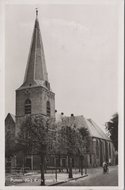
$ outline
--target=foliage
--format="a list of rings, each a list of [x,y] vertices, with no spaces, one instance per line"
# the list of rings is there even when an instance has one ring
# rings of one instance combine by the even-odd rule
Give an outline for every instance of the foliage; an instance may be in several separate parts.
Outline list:
[[[6,158],[9,157],[13,156],[15,153],[15,141],[13,137],[10,132],[11,131],[7,131],[5,135],[5,156]]]
[[[17,142],[18,146],[19,147],[25,151],[32,152],[34,152],[38,154],[42,154],[45,150],[47,146],[49,140],[50,140],[49,136],[50,136],[49,130],[50,124],[50,120],[40,115],[36,115],[38,116],[27,116],[25,121],[24,121],[18,134]]]
[[[63,118],[63,120],[62,121],[57,123],[56,142],[55,151],[57,155],[63,154],[68,156],[68,166],[67,171],[69,174],[69,178],[71,178],[73,177],[72,168],[72,159],[74,156],[78,156],[80,160],[80,166],[82,175],[83,173],[83,156],[86,150],[86,137],[88,136],[88,132],[86,129],[82,128],[80,129],[76,127],[77,125],[75,121],[75,118]]]
[[[51,137],[51,126],[53,126],[53,119],[47,118],[40,115],[33,116],[29,115],[30,116],[27,116],[21,127],[16,140],[17,142],[17,150],[19,150],[23,151],[24,155],[26,154],[33,155],[31,154],[36,154],[40,156],[41,161],[40,165],[41,175],[41,185],[45,185],[44,171],[45,167],[45,159],[47,152],[48,144],[51,143],[52,138]]]
[[[90,144],[89,132],[87,128],[83,127],[79,128],[79,131],[82,137],[82,139],[84,142],[84,152],[89,152]]]
[[[116,151],[117,149],[118,151],[118,113],[115,113],[110,120],[111,121],[109,121],[105,124],[106,126],[106,130],[108,130],[110,137],[114,145]]]
[[[86,137],[90,136],[89,135],[89,132],[87,128],[83,127],[82,127],[80,128],[79,129],[80,134],[81,133],[83,141],[84,139],[85,141]]]
[[[83,128],[79,129],[76,128],[76,126],[75,122],[70,122],[72,121],[66,119],[57,124],[57,136],[56,151],[59,155],[61,149],[61,153],[66,154],[76,155],[80,155],[84,154],[85,150],[86,142],[86,137],[88,136],[88,132],[87,130]]]

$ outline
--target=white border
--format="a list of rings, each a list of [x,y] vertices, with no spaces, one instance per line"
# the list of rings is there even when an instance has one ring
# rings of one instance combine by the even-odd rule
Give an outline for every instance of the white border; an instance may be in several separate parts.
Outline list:
[[[97,3],[102,4],[106,3],[109,4],[118,3],[119,9],[119,69],[118,67],[119,73],[119,122],[119,173],[119,183],[118,187],[114,187],[110,186],[110,187],[99,186],[93,187],[95,186],[89,186],[83,187],[85,186],[79,187],[81,186],[72,187],[74,186],[66,187],[40,187],[34,186],[26,187],[19,187],[21,190],[24,189],[24,190],[28,189],[32,190],[33,189],[49,189],[47,188],[56,189],[69,189],[67,188],[74,189],[101,189],[101,190],[105,189],[109,190],[113,189],[117,189],[121,190],[124,189],[124,150],[123,152],[124,144],[124,115],[123,117],[124,109],[123,107],[124,103],[124,95],[123,97],[124,91],[123,87],[124,83],[124,72],[123,74],[124,68],[124,52],[123,54],[124,48],[124,34],[123,30],[124,24],[123,25],[124,17],[124,0],[95,0],[93,3],[93,0],[5,0],[1,0],[0,5],[0,20],[2,24],[1,23],[0,34],[0,38],[2,42],[2,47],[0,44],[0,52],[2,52],[1,58],[0,61],[0,84],[2,91],[1,89],[0,104],[0,109],[1,113],[0,118],[0,145],[1,143],[0,150],[0,172],[1,170],[0,177],[0,188],[4,189],[5,188],[9,190],[13,189],[17,189],[19,188],[16,186],[11,186],[5,187],[4,184],[5,177],[4,172],[4,161],[5,163],[4,156],[4,150],[5,152],[4,143],[4,130],[5,108],[5,87],[4,83],[5,69],[5,51],[4,53],[5,47],[5,37],[4,33],[5,27],[4,28],[5,20],[5,5],[8,4],[60,4],[95,4]],[[1,35],[2,33],[2,37],[1,39]]]
[[[0,177],[0,188],[3,187],[4,182],[5,178],[5,174],[4,176],[5,171],[4,168],[5,162],[4,158],[5,158],[4,154],[5,150],[4,143],[4,127],[5,111],[5,93],[5,81],[4,83],[5,75],[5,44],[5,35],[4,28],[5,23],[4,8],[4,3],[2,0],[0,3],[0,24],[1,22],[0,31],[0,56],[0,85],[1,89],[0,94],[0,172],[1,170]]]
[[[119,107],[118,106],[119,112],[119,137],[118,135],[119,142],[118,140],[119,148],[119,153],[118,151],[119,157],[119,176],[118,180],[119,182],[119,186],[124,189],[123,185],[124,181],[124,55],[124,23],[124,6],[123,2],[122,2],[119,7],[119,13],[120,11],[119,18],[119,51],[119,60],[118,58],[119,66],[118,70],[119,72],[119,81],[118,85],[119,87],[118,91],[119,91],[118,103]]]

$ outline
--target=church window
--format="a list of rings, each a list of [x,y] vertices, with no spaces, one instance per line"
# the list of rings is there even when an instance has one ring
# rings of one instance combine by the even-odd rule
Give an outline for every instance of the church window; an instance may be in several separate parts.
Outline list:
[[[31,114],[31,100],[29,99],[28,98],[25,102],[25,114]]]
[[[99,156],[99,143],[97,138],[96,143],[96,153],[98,159]]]
[[[109,142],[109,156],[111,159],[111,146]]]
[[[48,100],[46,106],[47,116],[50,116],[50,111],[51,113],[50,106],[50,102]]]
[[[92,163],[92,157],[90,153],[90,166]]]

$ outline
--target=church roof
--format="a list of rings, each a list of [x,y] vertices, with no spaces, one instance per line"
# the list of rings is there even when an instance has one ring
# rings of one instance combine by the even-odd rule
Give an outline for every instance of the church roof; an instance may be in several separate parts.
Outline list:
[[[14,122],[16,121],[15,115],[14,115],[10,113],[11,116]]]
[[[16,120],[15,115],[14,115],[10,113],[8,113],[5,119],[6,121],[7,118],[11,118],[15,124]]]
[[[25,74],[24,81],[23,85],[20,87],[24,87],[37,85],[41,85],[46,87],[47,86],[46,84],[48,81],[48,76],[46,67],[44,51],[42,40],[40,29],[38,18],[38,9],[36,12],[36,16],[34,28],[32,37],[30,49],[29,54],[26,70]]]
[[[104,139],[110,140],[110,138],[102,131],[104,130],[100,130],[102,129],[91,119],[88,119],[88,120],[91,124],[93,129],[97,132],[98,135]]]
[[[79,128],[83,127],[87,128],[90,136],[93,137],[99,138],[102,139],[109,140],[110,142],[110,139],[97,124],[91,119],[87,119],[82,115],[80,116],[74,116],[68,117],[64,116],[62,119],[62,122],[67,124],[68,122],[68,125],[73,126],[75,124],[76,127]]]

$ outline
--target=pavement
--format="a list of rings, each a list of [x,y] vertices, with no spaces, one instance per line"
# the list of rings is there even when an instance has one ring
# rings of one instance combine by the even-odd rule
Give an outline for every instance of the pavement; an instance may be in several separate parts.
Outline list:
[[[103,174],[102,169],[103,168],[94,168],[88,169],[88,176],[85,178],[78,179],[77,181],[71,181],[61,184],[61,186],[118,186],[118,166],[110,166],[109,169],[109,173]]]
[[[30,172],[32,173],[23,174],[25,175],[20,174],[12,175],[6,175],[6,186],[40,186],[40,180],[41,174],[37,172]],[[70,178],[69,180],[68,173],[64,172],[66,173],[57,173],[57,175],[53,172],[49,173],[45,173],[45,182],[46,186],[53,186],[64,183],[74,180],[76,180],[80,178],[86,177],[88,175],[84,172],[82,176],[81,173],[77,170],[73,170],[73,178]]]
[[[84,172],[82,177],[81,174],[78,170],[73,170],[73,178],[69,179],[68,176],[68,174],[66,172],[62,173],[57,173],[57,179],[56,177],[56,173],[53,172],[45,173],[45,182],[46,186],[118,186],[118,166],[110,166],[109,169],[109,173],[107,174],[103,174],[103,171],[101,167],[97,168],[91,168],[87,169],[87,175],[85,174],[85,170],[83,170]],[[9,186],[40,186],[40,173],[36,172],[32,172],[24,175],[17,174],[15,175],[6,175],[6,185]]]

